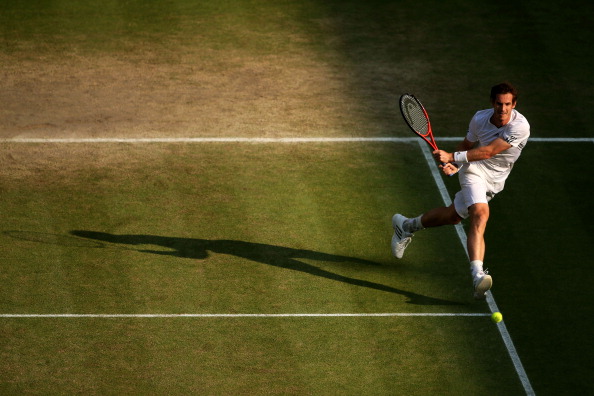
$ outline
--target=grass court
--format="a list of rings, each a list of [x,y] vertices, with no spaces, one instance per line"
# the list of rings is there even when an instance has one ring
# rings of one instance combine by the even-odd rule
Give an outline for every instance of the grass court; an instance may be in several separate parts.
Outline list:
[[[590,253],[592,234],[588,161],[593,152],[594,135],[585,110],[592,104],[592,57],[582,50],[591,40],[592,4],[580,1],[572,7],[533,1],[513,3],[366,1],[120,1],[32,0],[25,3],[0,0],[0,210],[3,218],[0,235],[0,394],[172,394],[527,395],[591,394],[592,323]],[[490,316],[491,305],[473,300],[465,250],[454,227],[419,232],[401,261],[390,254],[391,216],[398,211],[411,216],[443,203],[440,188],[451,198],[459,186],[456,178],[434,178],[434,165],[401,120],[396,100],[403,91],[416,94],[427,106],[441,148],[452,149],[475,111],[487,107],[489,87],[506,79],[520,88],[518,108],[530,121],[533,135],[502,192],[491,203],[485,263],[494,278],[493,296],[515,350],[511,351]],[[520,378],[513,359],[520,360],[528,380]]]

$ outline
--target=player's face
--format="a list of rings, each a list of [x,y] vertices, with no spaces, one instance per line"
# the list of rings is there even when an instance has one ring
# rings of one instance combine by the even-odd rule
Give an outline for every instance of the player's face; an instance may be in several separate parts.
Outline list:
[[[511,93],[501,94],[496,95],[495,99],[492,103],[494,109],[494,113],[490,121],[495,125],[499,127],[503,126],[509,122],[511,117],[512,111],[515,107],[517,103],[513,101],[513,96]]]

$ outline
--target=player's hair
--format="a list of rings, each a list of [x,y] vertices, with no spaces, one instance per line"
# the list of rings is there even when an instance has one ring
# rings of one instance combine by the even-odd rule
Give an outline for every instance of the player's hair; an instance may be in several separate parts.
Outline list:
[[[492,87],[491,90],[490,94],[490,98],[492,102],[495,101],[496,96],[500,94],[504,94],[511,93],[512,95],[512,101],[515,103],[517,100],[518,95],[517,90],[512,84],[507,82],[503,82]]]

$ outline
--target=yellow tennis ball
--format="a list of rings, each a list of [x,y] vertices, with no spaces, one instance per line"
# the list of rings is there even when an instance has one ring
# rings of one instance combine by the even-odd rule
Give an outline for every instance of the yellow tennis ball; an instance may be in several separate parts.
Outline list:
[[[501,322],[503,318],[501,313],[499,312],[495,312],[491,315],[491,319],[494,323],[498,323]]]

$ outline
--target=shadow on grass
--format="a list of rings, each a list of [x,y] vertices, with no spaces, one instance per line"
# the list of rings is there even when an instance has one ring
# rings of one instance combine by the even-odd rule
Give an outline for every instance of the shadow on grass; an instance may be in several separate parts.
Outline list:
[[[460,305],[460,303],[429,297],[373,282],[349,277],[334,273],[303,262],[298,259],[307,259],[325,262],[348,262],[365,266],[379,266],[379,263],[357,258],[330,254],[308,250],[234,240],[214,240],[187,238],[166,237],[151,235],[118,235],[100,232],[76,230],[71,231],[71,235],[97,241],[128,245],[152,245],[171,250],[166,251],[158,250],[138,250],[141,252],[160,255],[165,255],[193,259],[207,259],[210,252],[226,254],[277,267],[284,268],[356,286],[403,295],[409,299],[408,303],[422,305]]]

